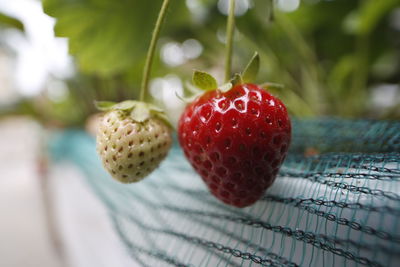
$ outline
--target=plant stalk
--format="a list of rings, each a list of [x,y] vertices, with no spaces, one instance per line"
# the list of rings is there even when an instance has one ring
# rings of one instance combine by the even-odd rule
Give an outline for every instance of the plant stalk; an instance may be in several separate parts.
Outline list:
[[[148,91],[150,77],[155,50],[159,37],[160,31],[165,19],[166,12],[168,8],[170,0],[164,0],[157,19],[155,27],[153,31],[151,40],[148,52],[147,53],[142,79],[140,95],[140,101],[144,101],[146,94]]]
[[[232,58],[233,39],[234,35],[235,23],[235,0],[230,0],[229,5],[229,11],[227,23],[226,34],[226,41],[225,72],[225,82],[229,82],[230,78],[231,78]]]

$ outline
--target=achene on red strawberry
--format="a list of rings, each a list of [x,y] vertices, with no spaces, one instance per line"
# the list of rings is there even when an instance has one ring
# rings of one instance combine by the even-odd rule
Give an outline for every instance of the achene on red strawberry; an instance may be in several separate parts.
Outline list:
[[[179,121],[178,130],[179,141],[187,158],[193,167],[200,175],[213,195],[225,203],[238,207],[245,207],[254,203],[262,197],[268,187],[274,182],[280,167],[286,156],[291,138],[291,125],[286,108],[281,101],[259,86],[251,83],[241,83],[226,91],[215,89],[205,93],[187,106]]]

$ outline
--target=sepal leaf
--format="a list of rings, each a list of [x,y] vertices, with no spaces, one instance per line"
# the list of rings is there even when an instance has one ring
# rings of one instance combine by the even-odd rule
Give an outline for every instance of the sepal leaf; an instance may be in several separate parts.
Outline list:
[[[186,89],[192,94],[200,94],[205,93],[203,92],[205,91],[201,90],[190,82],[188,81],[186,81],[185,84],[185,89]]]
[[[132,100],[128,100],[118,103],[107,101],[95,101],[95,105],[100,111],[120,110],[131,114],[130,115],[131,119],[137,122],[143,122],[152,117],[158,118],[171,128],[173,128],[164,111],[156,105],[148,103]]]
[[[193,85],[205,91],[213,90],[217,88],[218,86],[216,79],[211,75],[206,72],[195,70],[192,78]]]
[[[125,100],[127,101],[123,101],[113,106],[113,109],[120,110],[130,110],[136,106],[140,102],[132,100]]]
[[[160,113],[164,112],[163,109],[162,109],[157,106],[153,104],[147,103],[147,107],[151,110],[149,111],[156,112],[162,112]]]
[[[95,101],[94,104],[97,109],[101,111],[108,111],[112,109],[117,103],[116,102],[108,101]]]
[[[237,73],[236,73],[230,81],[230,83],[231,83],[233,87],[237,85],[243,84],[244,83],[241,74]]]
[[[179,95],[176,91],[175,93],[176,97],[185,103],[188,104],[192,102],[198,97],[202,95],[204,93],[194,93],[188,97],[183,96]]]
[[[258,53],[256,51],[253,56],[245,68],[242,74],[243,80],[245,83],[249,83],[254,82],[254,81],[256,78],[259,71],[260,63],[260,58]]]
[[[233,87],[232,83],[229,82],[224,84],[219,87],[219,90],[224,93],[228,91]]]
[[[139,122],[143,122],[148,119],[150,118],[150,111],[146,103],[140,102],[136,102],[130,114],[131,118],[135,121]]]

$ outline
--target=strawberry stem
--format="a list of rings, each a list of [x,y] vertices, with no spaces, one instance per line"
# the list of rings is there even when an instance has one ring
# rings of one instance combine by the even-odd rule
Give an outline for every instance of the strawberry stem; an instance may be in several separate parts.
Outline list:
[[[229,11],[227,23],[226,34],[226,43],[225,74],[225,82],[229,82],[229,81],[231,77],[232,54],[233,40],[235,25],[235,0],[230,0],[229,5]]]
[[[155,50],[159,36],[160,31],[165,19],[166,11],[167,11],[170,0],[164,0],[157,19],[155,27],[153,31],[151,40],[148,52],[147,53],[144,69],[143,74],[140,95],[140,101],[144,101],[146,93],[148,92],[149,83],[151,71]]]

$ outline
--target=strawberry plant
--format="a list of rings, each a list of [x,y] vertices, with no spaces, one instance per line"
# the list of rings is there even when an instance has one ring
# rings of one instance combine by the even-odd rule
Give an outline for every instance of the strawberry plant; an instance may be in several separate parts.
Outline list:
[[[106,170],[110,173],[112,177],[121,182],[126,183],[136,182],[144,178],[154,170],[166,156],[172,143],[171,133],[169,124],[165,114],[162,110],[155,106],[145,102],[145,96],[149,86],[149,81],[152,63],[155,50],[161,27],[163,23],[168,5],[170,0],[164,0],[155,26],[145,64],[143,75],[143,79],[140,94],[140,101],[127,100],[119,103],[109,102],[98,102],[97,107],[101,110],[106,112],[100,122],[97,134],[97,150],[99,155]]]

